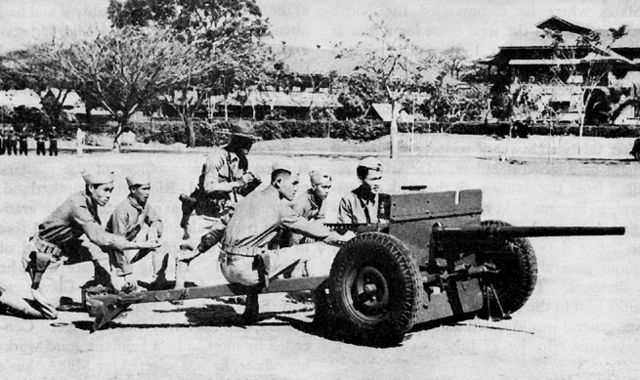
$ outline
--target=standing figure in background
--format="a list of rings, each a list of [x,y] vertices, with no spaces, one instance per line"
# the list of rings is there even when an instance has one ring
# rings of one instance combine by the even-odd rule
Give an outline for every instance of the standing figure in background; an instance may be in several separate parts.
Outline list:
[[[13,155],[18,155],[17,146],[17,138],[16,133],[13,127],[11,127],[8,132],[7,143],[7,153],[8,155],[15,154]]]
[[[0,126],[0,155],[4,155],[6,148],[6,133],[5,128]]]
[[[19,136],[19,154],[22,155],[24,154],[25,156],[28,155],[28,140],[29,135],[26,131],[26,128],[23,128],[23,129]]]
[[[76,152],[79,157],[82,157],[83,153],[83,148],[85,136],[85,132],[79,127],[78,126],[76,133]]]
[[[49,156],[54,156],[52,155],[58,156],[58,148],[57,144],[58,134],[55,127],[51,127],[53,128],[49,134]]]
[[[35,139],[36,139],[36,155],[41,155],[45,156],[46,154],[45,141],[45,135],[43,129],[39,129]]]

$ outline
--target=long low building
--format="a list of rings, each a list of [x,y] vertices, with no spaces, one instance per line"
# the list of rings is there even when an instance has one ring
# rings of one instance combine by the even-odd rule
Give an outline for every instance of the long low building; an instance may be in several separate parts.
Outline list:
[[[513,95],[516,89],[525,87],[536,94],[538,103],[550,104],[567,121],[575,121],[580,118],[584,101],[589,101],[584,109],[585,121],[589,125],[604,122],[619,124],[640,124],[640,108],[637,101],[640,89],[640,29],[631,28],[593,29],[555,16],[539,22],[530,32],[516,34],[504,45],[499,47],[498,53],[482,61],[497,76],[508,77]],[[591,34],[598,34],[602,43],[598,44],[595,49],[583,43],[581,39]],[[535,118],[537,111],[528,111],[526,116]],[[553,45],[559,41],[552,36],[560,37],[558,46]],[[619,34],[618,38],[612,38],[615,33]]]

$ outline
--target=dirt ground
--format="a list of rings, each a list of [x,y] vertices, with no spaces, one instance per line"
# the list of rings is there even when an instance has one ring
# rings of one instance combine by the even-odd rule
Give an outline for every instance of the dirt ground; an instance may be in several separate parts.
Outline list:
[[[394,165],[385,159],[385,187],[389,192],[403,184],[427,184],[432,191],[480,187],[484,193],[484,219],[502,219],[518,225],[623,225],[628,233],[621,237],[532,238],[538,259],[539,273],[537,288],[528,303],[509,320],[498,322],[472,320],[449,326],[416,329],[400,347],[381,349],[356,346],[319,337],[309,326],[313,312],[311,304],[293,304],[280,294],[261,297],[262,322],[256,326],[242,327],[238,319],[243,307],[220,300],[192,300],[181,305],[159,304],[137,305],[114,328],[90,334],[91,319],[83,313],[62,313],[58,321],[29,321],[0,316],[0,372],[4,378],[89,378],[96,379],[163,378],[358,379],[385,378],[490,379],[505,378],[599,379],[638,378],[640,346],[640,249],[640,163],[621,160],[548,160],[544,158],[516,158],[509,162],[497,161],[498,151],[479,159],[459,152],[459,157],[402,158]],[[102,153],[83,156],[62,155],[55,158],[0,156],[0,282],[28,295],[28,282],[18,263],[23,241],[36,225],[71,193],[84,187],[79,173],[83,167],[110,167],[116,169],[117,179],[113,200],[100,212],[105,222],[114,206],[126,196],[124,176],[130,173],[147,173],[153,178],[152,201],[164,216],[167,245],[178,247],[180,205],[176,196],[194,187],[204,156],[189,154],[122,154]],[[295,157],[304,172],[317,167],[332,171],[335,181],[331,204],[356,185],[354,158],[328,157]],[[190,280],[201,285],[223,283],[214,255],[210,254],[193,263]],[[79,300],[79,287],[93,273],[89,263],[66,267],[66,293]],[[275,156],[259,154],[252,158],[252,168],[265,179]],[[150,276],[150,263],[142,262],[136,268],[143,278]],[[303,178],[301,191],[309,183]]]

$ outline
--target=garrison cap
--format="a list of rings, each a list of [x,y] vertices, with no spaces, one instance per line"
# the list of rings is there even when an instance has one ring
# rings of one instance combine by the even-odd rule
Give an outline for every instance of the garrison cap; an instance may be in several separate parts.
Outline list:
[[[131,175],[126,177],[127,184],[129,188],[133,187],[133,186],[150,184],[150,182],[148,178],[144,176],[140,175]]]
[[[330,182],[332,181],[332,177],[330,175],[323,171],[317,170],[313,170],[309,172],[310,180],[311,184],[314,185],[321,184],[326,182]]]
[[[358,163],[358,167],[363,167],[376,171],[381,171],[382,165],[380,161],[374,157],[367,157],[363,159]]]
[[[114,172],[110,170],[88,170],[84,169],[81,173],[84,180],[86,184],[91,185],[97,185],[111,183],[114,181]]]
[[[271,173],[273,173],[279,170],[282,170],[287,171],[292,174],[299,174],[299,170],[298,166],[294,163],[289,161],[278,161],[273,164]]]

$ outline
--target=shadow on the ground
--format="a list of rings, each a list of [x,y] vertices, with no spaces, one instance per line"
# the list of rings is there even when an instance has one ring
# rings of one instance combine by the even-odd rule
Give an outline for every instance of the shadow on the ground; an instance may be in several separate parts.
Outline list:
[[[123,315],[108,325],[105,329],[116,328],[180,328],[201,327],[205,326],[212,327],[239,327],[244,328],[248,326],[243,322],[241,314],[237,313],[235,309],[228,305],[208,305],[205,307],[189,307],[167,310],[154,310],[155,313],[165,314],[170,313],[184,313],[187,319],[187,323],[127,323]],[[286,326],[292,324],[287,320],[283,320],[277,317],[283,314],[291,314],[298,313],[306,310],[284,310],[286,311],[268,312],[260,313],[258,319],[257,326]],[[72,325],[81,330],[93,331],[93,322],[89,321],[74,321]],[[267,321],[274,318],[278,321]]]

